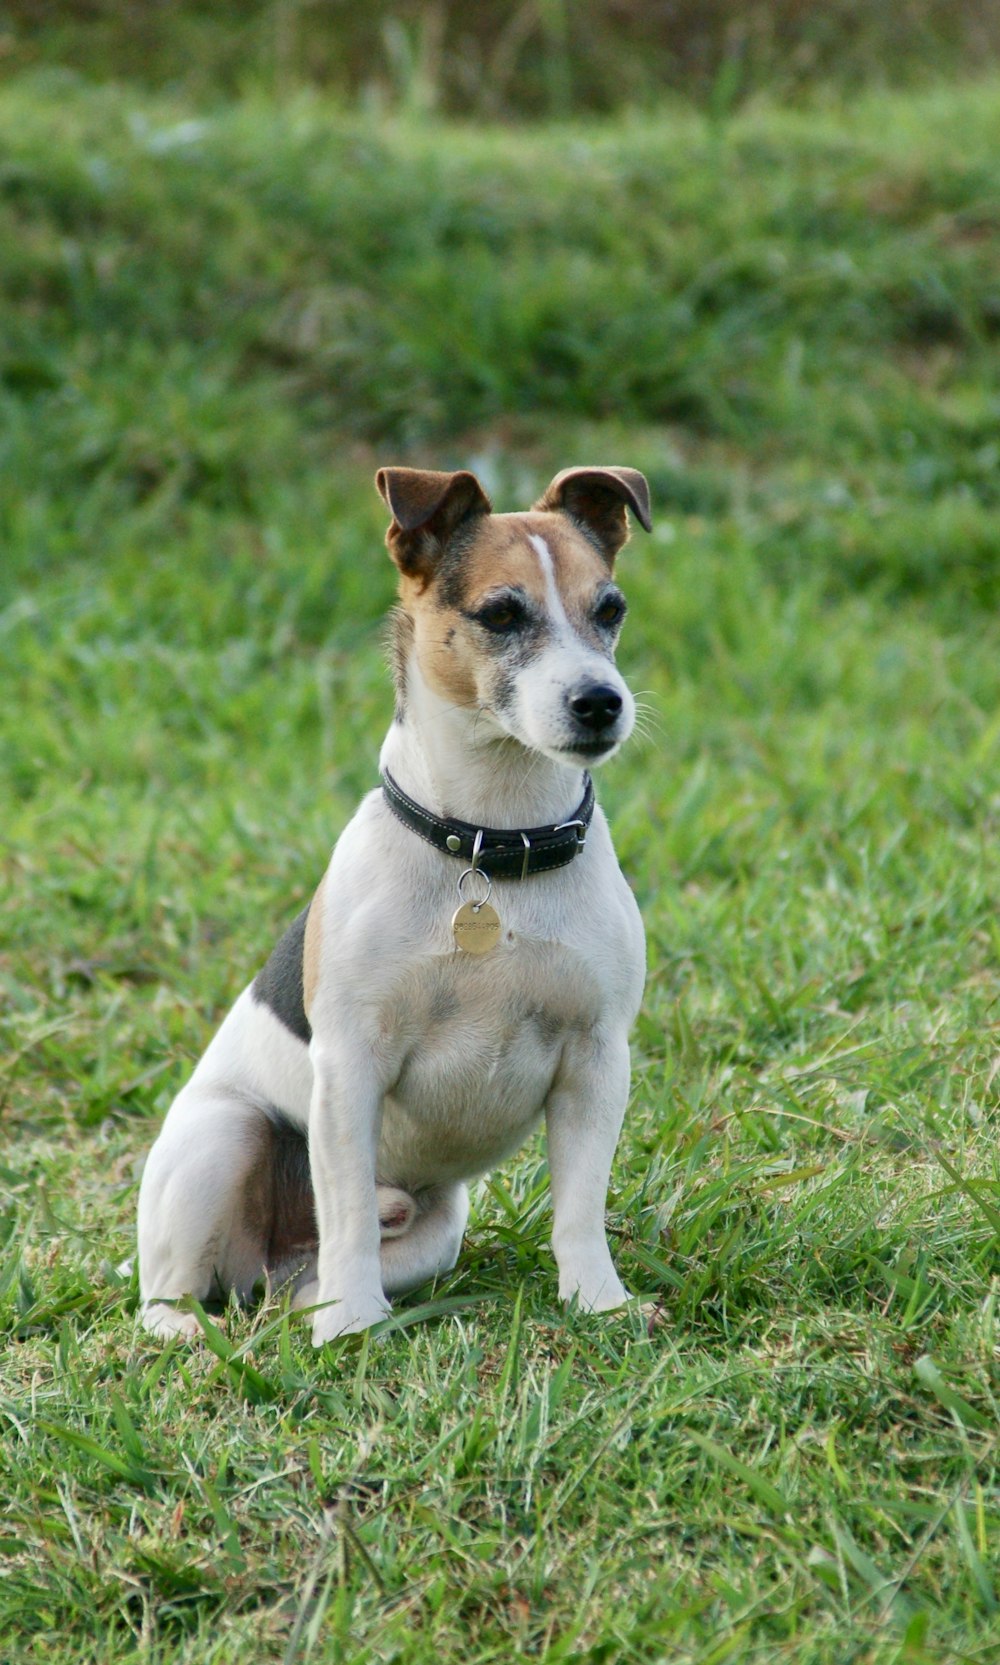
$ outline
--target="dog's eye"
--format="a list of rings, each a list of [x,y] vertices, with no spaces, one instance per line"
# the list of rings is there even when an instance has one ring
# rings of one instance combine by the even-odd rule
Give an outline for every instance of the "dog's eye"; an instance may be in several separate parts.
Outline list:
[[[609,629],[618,627],[625,617],[626,605],[623,597],[618,592],[611,592],[604,597],[596,609],[594,615],[595,623],[602,628]]]
[[[517,629],[524,623],[527,615],[523,606],[513,598],[505,598],[489,603],[475,614],[476,622],[492,632],[499,634],[507,633]]]

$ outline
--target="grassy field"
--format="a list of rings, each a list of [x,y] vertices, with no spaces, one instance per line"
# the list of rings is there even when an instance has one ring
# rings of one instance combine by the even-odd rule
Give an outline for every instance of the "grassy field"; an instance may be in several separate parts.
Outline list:
[[[0,79],[46,64],[70,65],[91,79],[178,90],[193,98],[241,95],[252,88],[282,95],[309,86],[350,105],[478,118],[564,117],[568,112],[602,113],[659,106],[666,88],[719,113],[760,95],[794,98],[870,84],[908,86],[1000,66],[1000,13],[980,0],[771,0],[478,0],[369,0],[362,6],[301,0],[123,0],[4,0],[0,13]]]
[[[3,1118],[0,1659],[62,1662],[423,1661],[788,1661],[790,1665],[993,1661],[1000,1646],[998,1000],[1000,577],[1000,86],[991,82],[798,114],[760,105],[723,124],[682,111],[605,125],[500,131],[339,116],[315,97],[193,106],[52,71],[10,80],[0,94],[0,1108]],[[373,468],[398,461],[475,468],[503,507],[522,507],[561,465],[618,460],[647,471],[657,531],[630,544],[619,569],[632,604],[620,661],[650,710],[645,733],[599,780],[651,945],[631,1108],[609,1198],[609,1225],[625,1280],[659,1307],[594,1321],[558,1309],[540,1140],[481,1189],[456,1274],[400,1306],[386,1335],[314,1351],[280,1304],[226,1318],[196,1353],[154,1347],[135,1329],[135,1283],[114,1270],[132,1248],[136,1163],[215,1022],[310,891],[374,764],[391,705],[379,628],[393,589]]]

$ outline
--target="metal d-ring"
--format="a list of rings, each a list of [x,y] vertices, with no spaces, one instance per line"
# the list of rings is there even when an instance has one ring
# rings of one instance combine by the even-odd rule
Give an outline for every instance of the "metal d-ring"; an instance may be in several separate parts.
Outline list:
[[[479,859],[484,837],[484,829],[478,829],[475,836],[471,860],[471,866],[462,872],[457,882],[460,899],[464,902],[463,882],[471,876],[478,876],[486,881],[487,888],[486,895],[471,904],[476,913],[489,901],[492,890],[492,882],[488,873],[479,866]]]
[[[471,877],[476,877],[485,880],[487,887],[485,895],[472,903],[473,908],[476,913],[489,901],[492,891],[492,882],[489,875],[480,867],[469,867],[462,872],[457,881],[457,886],[461,902],[465,902],[463,887],[464,881]]]

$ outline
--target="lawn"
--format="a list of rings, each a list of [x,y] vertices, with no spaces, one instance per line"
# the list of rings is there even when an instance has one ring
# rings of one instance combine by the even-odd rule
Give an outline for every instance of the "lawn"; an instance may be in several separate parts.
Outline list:
[[[1000,85],[996,81],[706,117],[687,109],[558,127],[493,128],[348,115],[314,94],[185,100],[51,69],[10,77],[0,89],[0,1107],[3,1118],[0,1655],[6,1662],[482,1661],[983,1663],[1000,1650],[1000,1416],[998,1412],[1000,711]],[[202,1349],[159,1348],[135,1328],[136,1282],[117,1269],[132,1247],[137,1163],[213,1026],[314,887],[331,844],[374,774],[392,702],[380,631],[393,588],[373,470],[389,461],[475,468],[502,508],[524,507],[560,466],[610,460],[646,470],[657,524],[619,563],[631,607],[619,661],[644,703],[643,731],[597,782],[648,928],[649,982],[634,1040],[634,1093],[609,1196],[609,1230],[624,1278],[648,1303],[597,1321],[558,1308],[541,1139],[481,1187],[456,1273],[400,1305],[385,1334],[314,1350],[280,1301],[210,1321]]]

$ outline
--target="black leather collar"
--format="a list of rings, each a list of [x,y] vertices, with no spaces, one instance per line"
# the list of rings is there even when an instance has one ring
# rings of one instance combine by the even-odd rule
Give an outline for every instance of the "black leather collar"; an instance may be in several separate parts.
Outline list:
[[[596,804],[590,774],[585,774],[585,789],[582,801],[570,817],[563,823],[515,830],[483,828],[454,818],[437,817],[408,797],[387,772],[383,775],[382,788],[387,806],[399,820],[440,851],[462,860],[468,865],[481,865],[490,878],[522,878],[569,864],[583,847]]]

